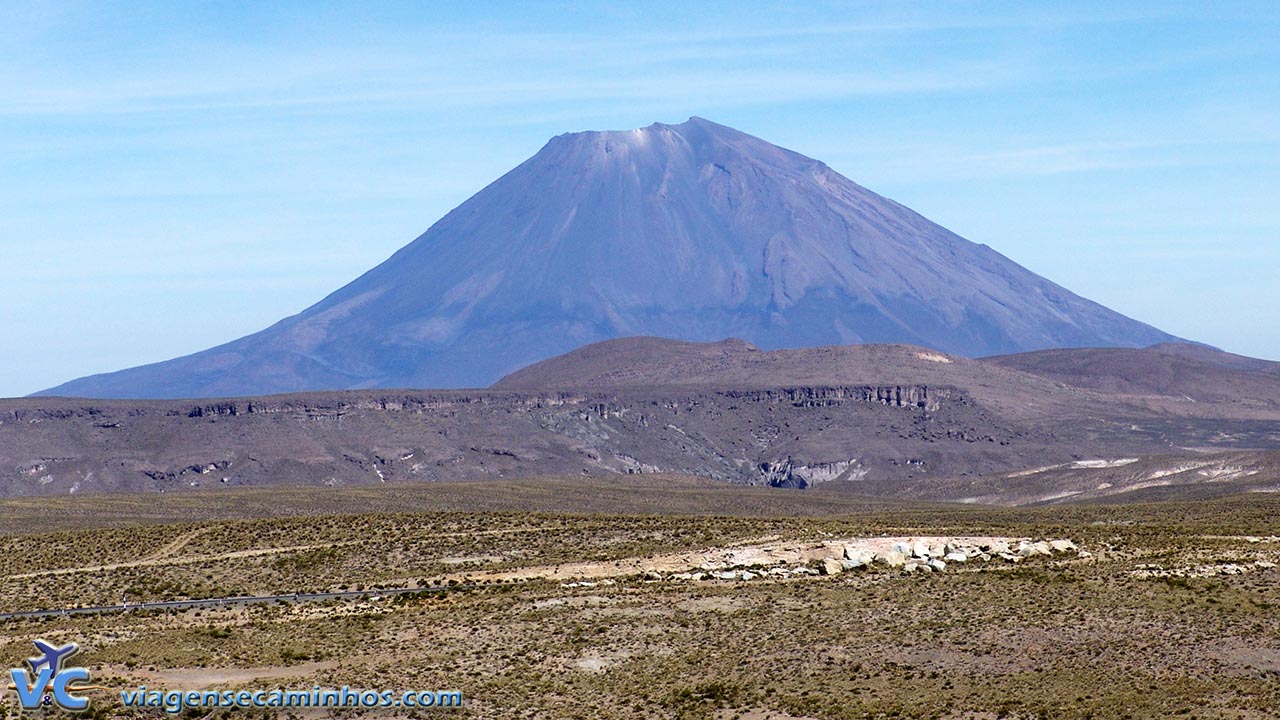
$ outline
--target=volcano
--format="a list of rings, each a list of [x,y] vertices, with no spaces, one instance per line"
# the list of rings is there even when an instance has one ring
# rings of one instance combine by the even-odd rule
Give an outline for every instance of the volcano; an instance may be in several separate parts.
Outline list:
[[[552,138],[538,153],[470,198],[393,256],[306,310],[254,334],[186,357],[68,382],[39,394],[96,397],[172,398],[253,395],[309,390],[408,387],[480,387],[531,363],[601,340],[644,335],[703,342],[738,337],[764,349],[859,343],[906,343],[971,357],[1067,347],[1142,347],[1179,339],[1089,301],[1027,270],[985,245],[975,244],[840,175],[823,163],[696,116],[684,123],[625,131],[569,133]]]

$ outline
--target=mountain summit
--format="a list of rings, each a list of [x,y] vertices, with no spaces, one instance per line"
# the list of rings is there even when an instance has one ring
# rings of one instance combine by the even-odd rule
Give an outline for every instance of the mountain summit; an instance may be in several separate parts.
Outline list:
[[[386,261],[306,310],[255,334],[187,357],[69,382],[41,394],[107,397],[206,397],[341,388],[483,386],[523,366],[592,342],[623,336],[650,335],[700,341],[739,337],[766,349],[849,343],[910,343],[970,357],[1074,346],[1144,346],[1177,339],[1075,294],[845,178],[822,163],[727,127],[696,117],[678,125],[657,124],[631,131],[570,133],[554,137],[537,154],[480,191]]]

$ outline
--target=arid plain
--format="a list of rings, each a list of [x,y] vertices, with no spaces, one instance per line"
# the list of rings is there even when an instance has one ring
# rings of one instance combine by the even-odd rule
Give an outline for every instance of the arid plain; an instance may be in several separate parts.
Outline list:
[[[1280,499],[1270,494],[1186,503],[1018,508],[930,505],[764,488],[738,488],[675,475],[602,481],[580,478],[375,487],[217,490],[191,493],[3,500],[3,611],[200,598],[359,590],[365,595],[322,602],[280,601],[185,610],[145,610],[7,620],[0,624],[0,653],[25,658],[33,637],[82,643],[81,661],[105,687],[185,690],[328,687],[457,689],[465,693],[464,709],[410,712],[409,717],[722,718],[969,718],[1274,717],[1280,698],[1280,539],[1274,536]],[[909,570],[884,554],[832,566],[848,549],[895,539],[948,538],[951,545],[1070,539],[1071,551],[948,562],[942,571]],[[94,692],[93,717],[149,716],[121,707],[118,695]],[[368,711],[370,717],[403,717],[399,712]],[[330,710],[280,713],[327,717]]]

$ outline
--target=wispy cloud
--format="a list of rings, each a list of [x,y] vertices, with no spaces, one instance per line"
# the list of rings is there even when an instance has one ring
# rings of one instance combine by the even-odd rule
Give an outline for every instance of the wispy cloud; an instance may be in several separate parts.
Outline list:
[[[954,92],[995,87],[1026,75],[1025,58],[995,49],[988,53],[953,57],[943,53],[905,59],[882,34],[1006,26],[1009,20],[968,15],[895,19],[879,17],[852,22],[818,23],[808,17],[770,27],[748,19],[710,31],[595,33],[508,30],[478,35],[473,31],[380,28],[375,34],[335,35],[328,44],[264,46],[217,36],[193,41],[160,38],[141,46],[104,47],[100,58],[85,56],[59,57],[58,43],[47,43],[47,30],[14,39],[0,71],[0,116],[30,116],[153,113],[231,109],[278,110],[370,105],[401,105],[478,107],[560,102],[650,101],[665,98],[707,97],[714,102],[784,102],[890,94]],[[1013,24],[1045,21],[1043,15],[1031,15]],[[836,62],[815,63],[822,56]]]
[[[634,67],[606,78],[598,71],[617,62],[611,58],[576,66],[563,66],[551,72],[474,72],[466,77],[413,56],[379,68],[355,60],[338,64],[330,57],[298,57],[283,63],[263,60],[264,72],[203,66],[177,71],[145,71],[125,79],[72,79],[44,77],[37,71],[30,77],[0,79],[6,98],[0,106],[0,116],[17,116],[162,113],[228,109],[283,110],[328,107],[406,106],[493,107],[538,103],[601,102],[624,99],[640,102],[674,98],[682,101],[694,97],[717,103],[787,102],[804,99],[824,100],[893,94],[931,94],[990,89],[1019,81],[1025,74],[1012,62],[978,59],[959,59],[934,66],[888,70],[832,68],[822,71],[799,72],[794,66],[771,69],[757,64],[717,68],[667,63],[652,67]]]

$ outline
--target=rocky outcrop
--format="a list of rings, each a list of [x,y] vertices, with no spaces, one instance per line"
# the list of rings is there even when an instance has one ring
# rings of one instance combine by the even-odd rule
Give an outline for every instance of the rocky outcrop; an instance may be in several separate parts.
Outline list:
[[[828,463],[799,463],[790,457],[781,460],[761,463],[759,467],[762,483],[773,487],[796,488],[806,488],[824,482],[849,479],[856,480],[866,476],[867,471],[859,466],[859,462],[856,458]]]
[[[952,389],[935,390],[931,398],[929,386],[923,385],[862,386],[840,386],[798,387],[772,389],[727,391],[726,396],[755,400],[785,401],[802,407],[821,407],[849,400],[858,402],[875,403],[897,407],[909,407],[931,411],[939,409],[941,399],[949,396]]]
[[[1013,564],[1040,555],[1062,559],[1090,559],[1090,555],[1070,541],[1062,539],[1035,541],[1028,539],[989,537],[941,537],[901,538],[869,537],[832,540],[819,543],[791,542],[767,545],[746,546],[707,552],[690,568],[691,557],[663,559],[642,570],[646,580],[705,581],[721,580],[734,581],[781,579],[814,575],[835,576],[854,571],[870,572],[878,568],[910,573],[942,573],[998,560]],[[1023,548],[1035,549],[1029,554],[1023,554]]]
[[[944,572],[950,566],[999,559],[1009,563],[1016,563],[1032,557],[1074,553],[1080,557],[1089,557],[1070,540],[1060,539],[1045,541],[1013,540],[998,538],[975,539],[969,538],[921,538],[910,542],[902,541],[893,543],[891,547],[874,551],[872,559],[890,568],[901,568],[907,572]],[[846,558],[852,553],[864,554],[865,550],[845,548]]]

